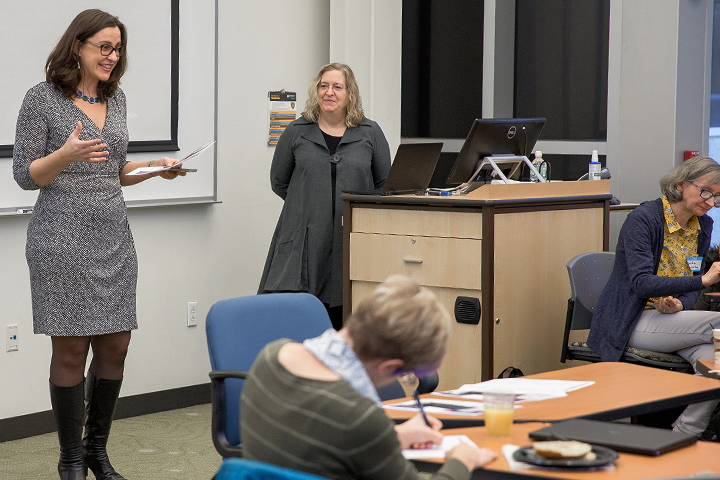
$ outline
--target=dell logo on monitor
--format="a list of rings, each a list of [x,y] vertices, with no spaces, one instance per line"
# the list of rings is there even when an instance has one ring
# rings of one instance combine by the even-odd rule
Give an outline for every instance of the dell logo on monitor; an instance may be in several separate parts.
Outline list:
[[[507,134],[507,138],[510,139],[514,138],[517,132],[516,126],[512,126],[508,129]]]

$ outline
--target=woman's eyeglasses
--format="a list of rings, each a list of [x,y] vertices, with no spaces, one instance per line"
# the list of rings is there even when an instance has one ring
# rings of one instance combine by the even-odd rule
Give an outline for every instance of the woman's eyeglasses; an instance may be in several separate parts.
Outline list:
[[[339,93],[344,92],[345,88],[343,85],[339,84],[331,84],[323,82],[319,84],[318,89],[321,92],[326,92],[331,89],[335,92]]]
[[[712,198],[715,207],[720,207],[720,193],[716,194],[709,190],[691,181],[687,182],[691,184],[700,190],[700,197],[704,200],[709,200]]]
[[[118,57],[122,56],[123,48],[122,46],[114,47],[111,45],[106,43],[102,44],[96,44],[87,40],[84,42],[87,43],[98,48],[102,56],[109,57],[114,52],[116,52]]]

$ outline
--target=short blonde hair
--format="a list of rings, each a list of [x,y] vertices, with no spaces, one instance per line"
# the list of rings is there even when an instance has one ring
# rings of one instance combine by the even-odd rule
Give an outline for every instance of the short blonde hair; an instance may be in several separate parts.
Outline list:
[[[353,72],[351,68],[347,65],[339,63],[331,63],[323,66],[318,73],[308,91],[308,98],[303,115],[309,121],[317,122],[320,114],[320,99],[318,91],[322,76],[327,72],[335,70],[343,72],[345,79],[347,94],[347,102],[345,123],[348,128],[356,127],[365,119],[358,85]]]
[[[408,277],[396,275],[388,278],[367,297],[362,299],[346,323],[346,327],[353,343],[353,349],[360,359],[364,361],[375,359],[401,359],[404,363],[403,369],[409,371],[416,369],[437,368],[446,352],[451,328],[451,320],[448,312],[431,291],[418,285]]]
[[[660,183],[661,191],[668,199],[670,203],[675,203],[681,201],[683,197],[682,190],[677,187],[684,181],[692,182],[709,174],[713,174],[710,181],[711,185],[715,185],[720,184],[720,164],[711,158],[700,156],[695,156],[679,165],[661,179]]]

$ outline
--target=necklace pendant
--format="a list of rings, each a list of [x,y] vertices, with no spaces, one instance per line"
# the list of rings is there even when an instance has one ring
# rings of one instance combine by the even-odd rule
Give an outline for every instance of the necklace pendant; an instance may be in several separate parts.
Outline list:
[[[90,97],[84,94],[81,90],[77,90],[76,95],[76,97],[86,102],[91,104],[102,103],[103,101],[98,97]]]

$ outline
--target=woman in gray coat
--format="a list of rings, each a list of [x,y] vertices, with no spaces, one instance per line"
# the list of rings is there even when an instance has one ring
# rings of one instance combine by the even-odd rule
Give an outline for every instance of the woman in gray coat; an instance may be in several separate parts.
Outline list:
[[[273,159],[270,174],[272,190],[285,201],[274,233],[259,288],[259,292],[304,291],[316,295],[326,306],[334,326],[340,328],[342,321],[342,202],[340,196],[343,191],[373,191],[383,186],[390,168],[390,155],[388,143],[378,124],[364,116],[358,86],[352,71],[347,65],[332,63],[322,67],[311,86],[305,110],[300,118],[290,124],[279,140]]]

